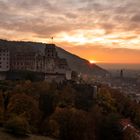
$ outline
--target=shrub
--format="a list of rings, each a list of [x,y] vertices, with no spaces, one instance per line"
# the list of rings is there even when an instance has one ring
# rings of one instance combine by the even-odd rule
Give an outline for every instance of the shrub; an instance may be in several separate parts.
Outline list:
[[[50,118],[52,117],[48,118],[50,119],[46,118],[41,126],[40,131],[40,133],[46,136],[51,136],[57,138],[59,137],[59,132],[60,134],[59,129],[59,124],[54,120]]]
[[[17,117],[13,117],[8,120],[4,126],[4,127],[6,131],[15,135],[22,135],[23,136],[28,134],[29,132],[29,125],[27,121],[24,117],[20,116],[15,116]]]

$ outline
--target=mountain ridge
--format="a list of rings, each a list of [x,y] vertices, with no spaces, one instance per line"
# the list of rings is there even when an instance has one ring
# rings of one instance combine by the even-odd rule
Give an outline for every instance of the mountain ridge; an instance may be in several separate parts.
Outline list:
[[[56,44],[56,50],[58,54],[58,55],[60,58],[64,58],[67,59],[68,64],[71,69],[78,72],[79,73],[90,75],[98,75],[102,76],[107,74],[108,72],[104,69],[95,64],[90,64],[89,61],[76,55],[69,52],[60,47],[59,48]],[[28,42],[22,41],[11,41],[0,39],[0,46],[8,47],[12,51],[14,52],[15,48],[16,50],[18,49],[20,50],[22,46],[22,51],[39,51],[43,53],[44,51],[44,50],[46,43],[36,42],[26,41]]]

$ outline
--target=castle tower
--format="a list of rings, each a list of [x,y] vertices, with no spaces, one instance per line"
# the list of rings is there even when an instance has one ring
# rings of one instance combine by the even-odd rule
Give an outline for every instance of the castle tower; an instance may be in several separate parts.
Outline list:
[[[124,70],[122,68],[120,71],[120,78],[123,78],[124,76]]]
[[[45,56],[48,58],[57,58],[58,57],[57,52],[55,46],[55,44],[46,44],[45,52]]]

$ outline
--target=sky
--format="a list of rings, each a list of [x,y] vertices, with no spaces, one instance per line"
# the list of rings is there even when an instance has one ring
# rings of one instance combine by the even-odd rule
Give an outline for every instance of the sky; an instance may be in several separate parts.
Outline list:
[[[52,42],[51,37],[53,37],[53,43],[54,43],[68,51],[69,51],[81,57],[93,62],[114,63],[140,63],[140,0],[0,0],[0,38],[3,39],[14,40],[31,41],[51,43]]]

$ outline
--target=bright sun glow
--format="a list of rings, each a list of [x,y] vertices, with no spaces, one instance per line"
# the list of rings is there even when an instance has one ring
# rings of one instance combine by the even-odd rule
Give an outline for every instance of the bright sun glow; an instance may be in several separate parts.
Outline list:
[[[89,60],[89,61],[91,64],[96,63],[98,62],[95,60]]]

